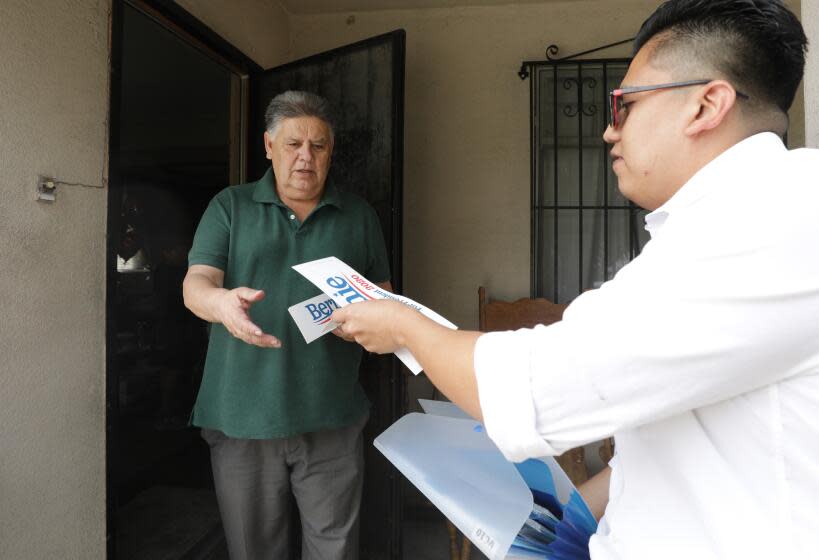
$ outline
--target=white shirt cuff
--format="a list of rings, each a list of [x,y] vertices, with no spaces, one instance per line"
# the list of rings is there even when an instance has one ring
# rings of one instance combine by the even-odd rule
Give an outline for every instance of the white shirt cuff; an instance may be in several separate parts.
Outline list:
[[[507,459],[514,462],[520,462],[530,458],[555,455],[559,453],[537,431],[536,414],[531,385],[531,369],[532,331],[524,329],[520,331],[495,332],[482,335],[477,341],[474,356],[474,364],[481,408],[487,433]]]

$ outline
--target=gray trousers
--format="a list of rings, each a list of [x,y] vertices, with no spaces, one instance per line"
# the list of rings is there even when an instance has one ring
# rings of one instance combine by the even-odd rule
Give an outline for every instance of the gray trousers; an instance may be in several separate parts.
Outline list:
[[[290,499],[294,496],[300,513],[302,534],[302,560],[356,560],[358,556],[358,537],[359,513],[363,479],[363,454],[362,429],[367,420],[366,416],[349,427],[310,433],[279,439],[257,440],[230,438],[218,430],[202,429],[202,437],[209,443],[216,494],[231,560],[286,560],[290,558]]]

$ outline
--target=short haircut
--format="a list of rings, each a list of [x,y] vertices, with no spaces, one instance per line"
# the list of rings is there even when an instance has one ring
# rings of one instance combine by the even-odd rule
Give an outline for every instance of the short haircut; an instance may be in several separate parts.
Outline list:
[[[289,90],[276,96],[269,103],[265,112],[265,120],[266,130],[271,136],[275,135],[283,120],[290,118],[307,117],[315,117],[325,122],[328,126],[332,141],[334,134],[334,130],[329,103],[325,98],[309,92]]]
[[[652,60],[673,60],[678,70],[693,72],[715,72],[719,75],[691,75],[679,79],[726,79],[738,90],[749,95],[754,105],[773,106],[786,113],[791,105],[804,72],[807,41],[801,23],[779,0],[667,0],[643,24],[634,42],[635,55],[651,38],[656,38]]]

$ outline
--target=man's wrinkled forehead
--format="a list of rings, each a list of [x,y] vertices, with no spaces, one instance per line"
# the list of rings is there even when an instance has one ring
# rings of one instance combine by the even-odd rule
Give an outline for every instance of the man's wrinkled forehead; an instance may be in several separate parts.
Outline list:
[[[278,131],[278,136],[284,139],[302,140],[309,140],[315,142],[331,142],[332,138],[329,125],[324,121],[316,117],[294,117],[285,119],[282,121]]]

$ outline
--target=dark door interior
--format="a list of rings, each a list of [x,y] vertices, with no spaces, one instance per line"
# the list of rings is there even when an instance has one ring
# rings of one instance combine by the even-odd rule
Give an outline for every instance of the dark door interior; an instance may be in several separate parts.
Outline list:
[[[117,50],[112,82],[111,175],[109,194],[108,323],[108,513],[109,557],[124,560],[202,558],[216,549],[221,538],[221,526],[212,485],[208,450],[195,429],[188,427],[188,418],[199,384],[207,341],[206,326],[187,311],[182,303],[181,282],[187,269],[187,254],[196,224],[210,198],[237,175],[235,147],[231,142],[233,91],[238,75],[185,40],[139,4],[116,3]]]
[[[401,197],[403,130],[404,32],[398,31],[264,72],[251,63],[237,66],[197,44],[186,31],[201,25],[168,1],[119,0],[114,2],[112,59],[107,317],[107,415],[108,557],[112,559],[227,559],[212,483],[207,445],[186,422],[198,389],[207,341],[206,326],[183,307],[180,287],[194,230],[208,201],[218,191],[245,178],[253,181],[264,172],[261,113],[272,95],[291,88],[309,89],[327,97],[339,114],[332,171],[336,184],[366,198],[378,211],[391,259],[393,286],[401,290]],[[396,473],[370,442],[403,412],[403,380],[392,357],[366,357],[360,375],[374,408],[365,435],[367,440],[365,494],[362,506],[362,558],[398,558],[400,553],[400,493]],[[249,84],[250,106],[242,107],[241,81]],[[243,122],[250,122],[245,149],[241,150]],[[242,111],[249,111],[249,121],[242,119]]]
[[[293,89],[312,91],[326,98],[333,107],[336,140],[330,173],[338,187],[363,196],[375,209],[380,219],[390,257],[393,287],[401,290],[401,219],[403,156],[403,117],[405,32],[400,30],[326,52],[251,76],[249,140],[249,178],[261,177],[268,165],[262,147],[265,107],[275,95]],[[361,370],[362,383],[373,405],[370,420],[365,429],[365,481],[361,523],[362,559],[398,558],[400,553],[401,515],[399,484],[395,470],[372,445],[372,440],[398,418],[404,409],[404,379],[393,356],[365,355]]]

